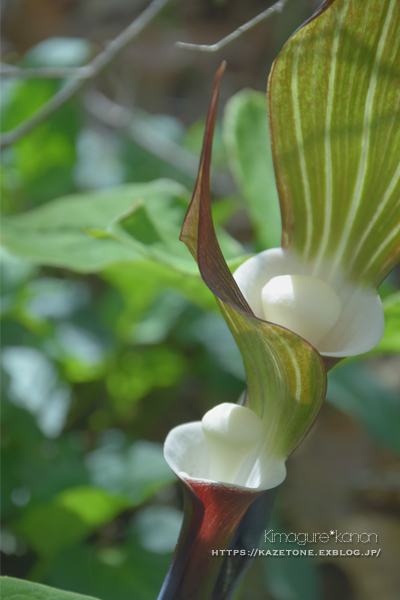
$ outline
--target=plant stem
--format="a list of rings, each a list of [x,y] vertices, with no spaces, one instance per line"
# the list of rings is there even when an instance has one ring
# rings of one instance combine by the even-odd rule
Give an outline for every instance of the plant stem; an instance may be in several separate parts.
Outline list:
[[[226,555],[237,528],[243,516],[251,504],[261,495],[261,491],[247,489],[191,480],[190,485],[196,497],[195,508],[191,510],[192,528],[184,523],[185,533],[180,535],[176,553],[165,583],[157,600],[209,600],[212,594]],[[182,548],[189,545],[188,538],[197,529],[197,535],[183,566]],[[204,508],[204,516],[198,528],[199,508],[198,501]],[[197,519],[197,527],[194,523]]]

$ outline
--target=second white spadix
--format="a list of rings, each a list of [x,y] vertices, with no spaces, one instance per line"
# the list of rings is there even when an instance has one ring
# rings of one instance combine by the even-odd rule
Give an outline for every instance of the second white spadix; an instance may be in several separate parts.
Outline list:
[[[272,278],[262,289],[261,294],[265,320],[284,326],[316,346],[320,341],[332,328],[338,320],[341,313],[342,306],[340,298],[328,284],[316,277],[305,275],[283,275]]]
[[[202,427],[210,457],[210,479],[233,484],[237,474],[245,459],[260,441],[262,433],[262,421],[253,411],[245,407],[231,403],[224,403],[215,407],[206,413],[202,420]]]

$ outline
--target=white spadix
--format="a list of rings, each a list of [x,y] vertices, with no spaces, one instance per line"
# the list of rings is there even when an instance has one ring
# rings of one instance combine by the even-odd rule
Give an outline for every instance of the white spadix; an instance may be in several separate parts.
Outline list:
[[[262,421],[253,411],[245,407],[231,403],[224,403],[215,407],[206,413],[202,420],[202,427],[210,457],[210,479],[229,483],[233,483],[238,472],[244,461],[261,439],[262,429]]]
[[[261,295],[265,319],[269,321],[285,327],[304,338],[314,346],[329,332],[338,320],[341,313],[342,306],[340,298],[332,288],[322,280],[315,276],[299,275],[283,275],[272,278],[262,289]]]

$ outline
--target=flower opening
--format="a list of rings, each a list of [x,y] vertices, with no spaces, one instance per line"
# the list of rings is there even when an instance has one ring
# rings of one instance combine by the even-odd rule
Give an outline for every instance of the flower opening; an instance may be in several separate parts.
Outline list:
[[[232,437],[225,446],[220,440],[215,444],[206,439],[203,428],[203,423],[199,421],[180,425],[171,430],[166,439],[164,447],[164,455],[168,464],[178,477],[187,480],[199,480],[227,485],[231,487],[238,487],[259,490],[271,489],[283,482],[286,476],[285,457],[278,457],[268,449],[260,425],[257,421],[258,417],[249,409],[244,409],[252,413],[257,423],[255,427],[250,425],[250,419],[247,420],[247,430],[248,438],[253,437],[256,443],[251,450],[248,446],[244,452]],[[236,405],[231,405],[237,408],[243,408]],[[220,405],[212,410],[219,409]]]
[[[382,303],[375,289],[358,287],[346,280],[344,275],[337,270],[332,271],[331,265],[326,262],[317,265],[310,261],[304,262],[292,252],[279,248],[264,251],[250,258],[235,271],[234,277],[240,289],[256,316],[261,319],[275,322],[290,329],[314,345],[322,355],[339,358],[361,354],[369,351],[378,344],[384,334],[384,320]],[[289,318],[284,322],[275,321],[269,315],[263,304],[263,289],[276,278],[299,275],[308,278],[302,282],[307,284],[301,291],[303,295],[302,304],[306,306],[309,317],[308,324],[300,312],[294,327]],[[315,333],[315,321],[318,316],[320,324]],[[326,286],[315,285],[315,279],[323,282]],[[326,330],[323,335],[319,335],[325,326]],[[330,289],[333,293],[326,293],[326,288]]]

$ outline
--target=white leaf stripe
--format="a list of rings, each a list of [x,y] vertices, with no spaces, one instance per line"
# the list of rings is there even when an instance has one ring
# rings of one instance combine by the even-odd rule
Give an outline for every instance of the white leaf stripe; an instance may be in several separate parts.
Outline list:
[[[297,401],[300,399],[302,391],[301,380],[302,380],[300,370],[295,357],[292,349],[290,345],[284,341],[282,334],[277,332],[271,326],[270,333],[277,339],[279,344],[284,345],[286,351],[289,355],[292,363],[294,367],[296,375],[296,391],[295,395]]]
[[[379,178],[383,168],[390,164],[392,156],[389,154],[390,150],[389,143],[391,140],[393,129],[399,117],[400,97],[400,85],[397,91],[397,105],[393,115],[392,123],[387,135],[385,145],[381,144],[376,144],[374,148],[374,152],[372,156],[372,163],[376,164],[380,157],[380,164],[375,173],[375,177]],[[395,59],[399,56],[400,42],[400,35],[396,35],[395,27],[391,37],[395,36],[394,42],[398,42],[392,44],[392,39],[389,40],[389,45],[393,48],[390,70],[386,79],[386,84],[384,89],[381,93],[381,97],[385,99],[389,85],[391,81],[390,75],[393,67],[399,68],[399,65],[395,63]],[[400,4],[398,7],[398,12],[400,15]]]
[[[320,59],[322,55],[325,36],[325,28],[319,33],[319,40],[315,55],[314,78],[312,90],[313,94],[313,132],[314,138],[318,137],[317,119],[317,115],[319,115],[320,109],[316,101],[315,95],[318,89],[319,77],[319,71]],[[319,152],[319,148],[315,145],[314,157],[315,165],[318,165],[317,172],[314,174],[315,178],[318,182],[318,189],[323,189],[323,180],[324,174],[321,162],[323,166],[323,158]]]
[[[277,393],[279,397],[285,397],[284,391],[282,386],[282,382],[277,375],[282,371],[273,353],[264,341],[264,344],[274,372],[267,378],[260,372],[259,363],[254,359],[254,354],[251,350],[246,348],[246,361],[252,363],[252,373],[247,373],[248,381],[252,383],[252,388],[258,388],[261,397],[254,398],[250,396],[250,406],[257,414],[260,407],[259,415],[262,419],[267,401],[268,390],[265,389],[265,380],[276,383],[278,386]],[[238,340],[243,339],[241,329],[233,319],[229,311],[225,309],[224,303],[220,300],[220,307],[228,325],[232,332],[236,332]],[[255,385],[255,375],[257,378],[257,385]]]
[[[362,149],[359,164],[355,189],[346,221],[342,234],[340,243],[335,254],[333,265],[333,271],[340,263],[350,238],[350,233],[360,206],[365,183],[365,173],[368,165],[368,161],[370,145],[370,122],[374,98],[377,88],[378,71],[382,56],[386,43],[391,21],[396,4],[399,0],[391,0],[379,42],[376,54],[371,77],[371,81],[365,104],[364,121],[362,144]]]
[[[348,264],[349,271],[353,268],[364,245],[378,221],[390,202],[393,193],[397,185],[400,181],[400,162],[385,193],[383,197],[358,243],[356,248],[352,252],[351,260]],[[387,133],[384,147],[380,144],[375,144],[371,162],[375,165],[380,160],[379,168],[374,173],[375,180],[379,180],[383,167],[388,170],[392,157],[392,147],[390,143],[393,139],[393,129],[395,125],[400,117],[400,86],[397,92],[397,105],[393,113],[391,125]],[[385,87],[381,92],[381,97],[385,98],[389,84],[392,68],[396,65],[395,60],[398,56],[400,45],[400,36],[396,36],[395,27],[390,38],[387,43],[393,48],[391,59],[388,63],[389,67],[388,65],[388,74]],[[367,273],[368,267],[363,269],[363,274]],[[395,43],[392,44],[392,39],[395,35]],[[397,133],[400,141],[400,129]],[[400,5],[397,10],[400,11]],[[398,156],[397,161],[399,162]]]
[[[300,148],[300,167],[303,186],[306,218],[306,242],[304,252],[305,257],[307,257],[310,251],[312,232],[312,209],[310,187],[307,175],[306,164],[303,149],[303,142],[300,111],[298,97],[298,68],[302,42],[306,29],[304,29],[299,32],[301,34],[296,51],[296,57],[294,61],[291,84],[292,98],[292,102],[294,110],[295,129],[299,150]]]
[[[324,224],[319,253],[316,259],[315,269],[317,269],[324,256],[329,239],[329,233],[331,224],[332,212],[332,182],[333,178],[332,169],[332,156],[331,139],[330,137],[336,74],[337,66],[337,57],[341,36],[341,32],[344,18],[347,13],[349,7],[349,3],[345,3],[336,27],[334,34],[334,41],[332,49],[331,69],[330,70],[328,96],[326,112],[325,133],[325,177],[326,181],[325,196],[325,207]]]
[[[301,384],[302,378],[300,369],[290,343],[286,342],[282,335],[282,332],[276,331],[274,326],[267,323],[268,329],[268,334],[277,340],[277,347],[283,347],[288,356],[286,357],[292,362],[296,376],[296,389],[295,398],[299,401],[303,393]],[[275,369],[276,373],[281,373],[281,368],[276,359],[273,351],[274,345],[269,346],[265,337],[263,340],[263,344]],[[236,332],[239,337],[242,333],[237,325],[227,310],[222,310],[231,330]],[[253,359],[254,369],[258,374],[259,370],[257,364]],[[252,357],[252,353],[248,352],[247,358]],[[279,353],[282,361],[281,351]],[[259,380],[262,381],[261,375]]]
[[[363,234],[357,247],[354,252],[352,260],[352,265],[353,265],[361,250],[365,242],[371,233],[378,220],[386,208],[392,195],[400,181],[400,163],[385,194],[379,206],[371,220],[367,228]],[[364,270],[364,274],[370,265],[375,259],[376,255],[368,264]],[[380,253],[380,249],[378,253]]]
[[[302,261],[311,262],[317,274],[325,263],[333,266],[332,275],[337,276],[337,271],[354,282],[367,285],[377,281],[395,262],[398,249],[396,243],[384,240],[400,219],[397,209],[400,136],[400,54],[400,0],[333,0],[326,9],[296,33],[275,62],[269,84],[269,101],[272,144],[277,173],[277,180],[283,215],[283,240],[285,248],[292,248]]]
[[[400,224],[398,224],[391,232],[386,238],[384,242],[379,246],[374,254],[369,261],[365,268],[364,272],[367,273],[369,269],[379,257],[386,249],[389,245],[390,246],[394,239],[399,238],[400,241]]]

